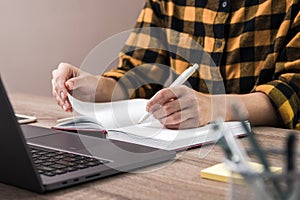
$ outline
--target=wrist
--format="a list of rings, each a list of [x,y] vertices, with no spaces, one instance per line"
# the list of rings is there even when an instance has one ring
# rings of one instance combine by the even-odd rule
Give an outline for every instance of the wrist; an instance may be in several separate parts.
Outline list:
[[[242,95],[226,95],[226,108],[225,121],[235,121],[248,120],[249,118],[249,113],[248,108],[247,108],[243,99]]]
[[[221,95],[209,95],[211,99],[210,102],[212,115],[211,116],[211,121],[221,120],[228,121],[232,121],[247,120],[249,115],[248,111],[240,95],[223,94]]]
[[[121,87],[118,85],[116,80],[112,78],[107,77],[99,76],[98,83],[96,91],[96,101],[99,102],[104,102],[120,100],[125,98],[125,94]]]

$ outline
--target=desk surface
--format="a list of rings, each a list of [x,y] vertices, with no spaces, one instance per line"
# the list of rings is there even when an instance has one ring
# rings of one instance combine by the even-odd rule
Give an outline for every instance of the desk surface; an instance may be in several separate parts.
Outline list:
[[[200,171],[205,168],[221,162],[224,157],[222,150],[216,145],[209,145],[186,151],[177,156],[175,161],[164,166],[147,169],[147,173],[128,173],[90,182],[69,188],[41,195],[0,183],[0,199],[60,199],[64,200],[73,199],[147,199],[227,199],[229,192],[229,184],[204,179],[200,178]],[[10,97],[16,113],[36,116],[39,121],[33,125],[46,127],[50,127],[54,125],[57,119],[71,116],[71,114],[63,112],[56,104],[53,98],[21,94],[12,94]],[[258,140],[266,147],[282,147],[284,143],[284,139],[289,132],[288,130],[265,127],[255,127],[253,130]],[[246,137],[239,140],[245,145],[248,145]],[[270,161],[276,165],[276,158]]]

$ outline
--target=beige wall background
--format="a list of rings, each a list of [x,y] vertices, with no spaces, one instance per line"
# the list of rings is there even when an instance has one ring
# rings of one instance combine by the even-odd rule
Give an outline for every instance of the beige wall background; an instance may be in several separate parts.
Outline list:
[[[140,11],[144,4],[145,0],[24,0],[0,0],[0,73],[6,87],[9,92],[20,92],[50,96],[51,94],[51,73],[57,66],[60,62],[68,62],[80,67],[84,59],[95,46],[110,37],[116,34],[133,28]],[[115,48],[116,53],[123,47],[120,45]]]

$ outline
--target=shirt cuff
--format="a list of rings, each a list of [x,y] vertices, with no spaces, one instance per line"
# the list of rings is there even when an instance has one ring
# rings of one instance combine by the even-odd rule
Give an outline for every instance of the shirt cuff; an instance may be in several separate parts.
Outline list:
[[[129,98],[129,93],[130,93],[126,88],[125,86],[120,79],[125,79],[123,78],[125,73],[123,70],[113,69],[109,71],[102,74],[103,77],[111,78],[115,80],[116,80],[117,84],[119,84],[120,87],[123,88],[124,94],[126,94],[126,97],[124,98]]]
[[[132,99],[137,98],[148,98],[148,96],[150,92],[147,93],[146,91],[152,91],[152,89],[150,85],[138,85],[137,79],[136,81],[135,78],[137,77],[134,77],[130,74],[125,72],[125,71],[117,69],[112,69],[111,71],[105,72],[102,76],[111,78],[115,79],[121,88],[123,88],[123,90],[128,98]]]
[[[299,99],[295,91],[288,84],[284,82],[279,80],[275,80],[266,84],[257,86],[254,90],[254,92],[261,92],[267,95],[270,99],[275,108],[276,111],[279,115],[285,128],[291,128],[289,129],[295,128],[298,122],[299,100]]]

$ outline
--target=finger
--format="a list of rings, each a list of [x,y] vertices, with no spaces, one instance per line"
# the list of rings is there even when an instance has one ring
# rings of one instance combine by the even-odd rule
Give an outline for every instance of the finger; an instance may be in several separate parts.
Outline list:
[[[58,105],[64,109],[66,111],[70,111],[72,112],[73,110],[68,98],[67,97],[65,94],[59,94],[61,95],[57,94],[57,93],[55,89],[54,90],[53,88],[52,93],[56,100]]]
[[[56,100],[58,105],[64,110],[68,112],[72,112],[73,110],[73,109],[68,99],[65,101],[63,101],[60,97],[60,95],[57,95],[55,92],[54,90],[53,95],[54,96]]]
[[[71,80],[66,81],[65,85],[68,90],[74,90],[75,89],[74,86],[74,80],[70,79]]]
[[[55,91],[53,91],[53,95],[56,100],[57,104],[62,107],[64,103],[64,101],[62,101],[59,95],[57,95]]]
[[[62,105],[62,103],[64,100],[63,101],[62,96],[63,95],[59,94],[59,90],[56,85],[54,80],[52,78],[52,86],[53,84],[52,90],[52,94],[56,99],[59,105]]]
[[[163,105],[173,99],[177,99],[177,97],[173,91],[169,88],[165,88],[156,93],[150,100],[147,104],[146,107],[146,109],[149,113],[152,110],[154,105]]]
[[[71,103],[70,103],[68,98],[65,102],[64,100],[63,108],[64,110],[68,112],[68,111],[72,112],[73,110]]]
[[[69,103],[68,106],[64,106],[63,109],[67,112],[73,112],[73,109],[71,105]],[[66,104],[65,103],[65,105],[66,105]]]
[[[81,87],[82,87],[82,86],[84,83],[84,77],[78,76],[79,77],[75,77],[71,78],[65,82],[65,85],[67,89],[71,91],[71,90],[75,90]]]
[[[53,93],[54,93],[60,97],[62,101],[65,101],[66,99],[67,89],[64,84],[65,80],[65,79],[59,76],[60,72],[57,70],[55,70],[51,73],[53,74],[52,83]]]
[[[182,110],[179,100],[172,100],[162,105],[164,106],[160,106],[157,108],[154,107],[158,107],[153,105],[154,109],[155,110],[151,109],[153,116],[157,119],[161,119],[176,112],[180,112],[181,108]]]
[[[65,77],[64,78],[68,79],[72,77],[75,77],[79,75],[79,70],[80,72],[79,68],[76,67],[70,64],[66,63],[60,63],[58,66],[57,70],[62,74],[60,75]]]
[[[182,123],[181,119],[181,115],[180,112],[175,112],[177,113],[172,113],[171,115],[163,117],[159,119],[158,119],[162,125],[164,125],[166,127],[172,126],[176,126],[180,125],[181,121]]]
[[[60,95],[63,100],[62,101],[62,107],[65,111],[69,112],[67,111],[72,111],[73,110],[70,102],[67,95],[65,93],[61,92],[61,95]]]
[[[199,109],[197,107],[195,104],[195,100],[189,96],[183,96],[179,98],[174,100],[175,99],[171,99],[170,101],[159,107],[159,109],[153,110],[151,109],[153,116],[158,119],[161,119],[170,115],[176,112],[180,112],[187,109],[190,109],[190,115],[194,115],[192,113]]]
[[[175,127],[180,128],[190,128],[197,127],[205,124],[200,124],[200,117],[199,112],[194,109],[195,108],[189,108],[189,107],[186,109],[180,110],[169,115],[159,119],[160,123],[162,123],[165,127],[170,128],[170,127],[175,128]],[[188,121],[189,123],[186,122]]]
[[[70,103],[67,97],[66,92],[61,91],[59,94],[56,92],[60,91],[58,90],[54,88],[53,87],[52,93],[56,100],[58,105],[62,107],[65,111],[70,111],[72,110],[71,107]]]
[[[191,110],[187,109],[185,110],[181,110],[177,112],[175,112],[169,115],[164,118],[159,119],[165,123],[162,123],[166,126],[171,125],[175,125],[180,124],[189,119],[191,119],[195,118],[192,112],[192,115],[190,114]]]
[[[195,119],[189,119],[187,120],[177,124],[170,124],[164,125],[166,128],[171,129],[184,129],[195,128],[203,125],[199,125],[197,120]]]

